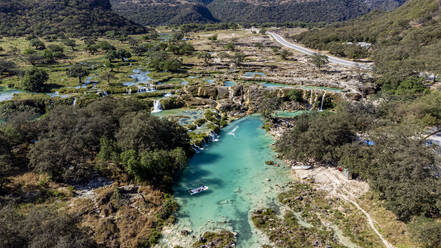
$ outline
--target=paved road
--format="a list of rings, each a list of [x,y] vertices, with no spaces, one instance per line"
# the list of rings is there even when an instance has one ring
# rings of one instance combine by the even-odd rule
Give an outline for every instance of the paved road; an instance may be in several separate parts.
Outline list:
[[[295,50],[305,54],[308,55],[312,55],[316,53],[316,52],[310,49],[291,43],[285,40],[284,38],[277,34],[272,32],[267,32],[267,34],[271,35],[277,42],[284,46]],[[360,63],[347,60],[327,55],[329,62],[339,64],[344,66],[353,67],[359,67],[363,69],[371,69],[373,65],[372,63]]]

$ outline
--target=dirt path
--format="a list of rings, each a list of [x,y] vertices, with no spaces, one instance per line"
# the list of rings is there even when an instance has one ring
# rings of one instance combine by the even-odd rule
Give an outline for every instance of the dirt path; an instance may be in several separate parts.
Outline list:
[[[329,192],[331,196],[338,197],[354,205],[358,209],[366,216],[368,223],[370,227],[382,241],[386,248],[396,248],[386,240],[377,229],[374,224],[374,220],[372,218],[356,201],[358,198],[369,190],[369,187],[367,183],[353,180],[347,180],[342,173],[335,169],[329,168],[317,168],[312,170],[297,170],[296,174],[300,179],[307,178],[313,178],[315,182],[319,187],[319,189]]]

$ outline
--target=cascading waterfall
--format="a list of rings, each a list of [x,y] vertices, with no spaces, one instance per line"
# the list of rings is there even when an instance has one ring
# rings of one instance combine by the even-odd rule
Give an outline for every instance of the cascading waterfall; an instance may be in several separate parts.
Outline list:
[[[324,92],[324,94],[322,96],[321,102],[320,111],[323,111],[323,106],[326,94],[326,92]]]
[[[231,86],[229,89],[229,99],[232,100],[234,96],[234,90]]]
[[[128,88],[127,92],[130,96],[132,92],[132,89],[130,88]]]
[[[74,98],[73,104],[71,105],[75,106],[77,102],[77,98]]]
[[[154,103],[154,107],[152,113],[157,113],[162,111],[162,106],[159,100],[155,100]]]
[[[215,142],[219,141],[219,136],[216,132],[212,131],[211,131],[209,135],[209,141],[211,142]]]
[[[309,110],[311,110],[313,106],[312,107],[313,99],[313,91],[311,90],[309,101]]]

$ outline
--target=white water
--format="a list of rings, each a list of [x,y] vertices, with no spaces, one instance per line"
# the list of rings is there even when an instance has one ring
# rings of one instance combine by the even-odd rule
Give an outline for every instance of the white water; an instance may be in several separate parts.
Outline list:
[[[320,111],[323,111],[323,106],[326,94],[326,92],[324,92],[324,94],[322,96],[321,102]]]
[[[162,111],[162,106],[159,100],[155,100],[154,103],[154,107],[152,113],[157,113]]]

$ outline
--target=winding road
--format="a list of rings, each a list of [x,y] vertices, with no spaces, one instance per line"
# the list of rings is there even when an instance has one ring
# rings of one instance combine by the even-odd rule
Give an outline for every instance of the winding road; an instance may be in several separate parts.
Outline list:
[[[267,32],[272,38],[283,46],[297,51],[307,55],[314,55],[316,52],[310,49],[294,44],[289,42],[279,35],[273,32]],[[361,63],[343,59],[332,56],[326,55],[328,58],[329,62],[349,67],[359,67],[362,69],[372,69],[373,63]]]

